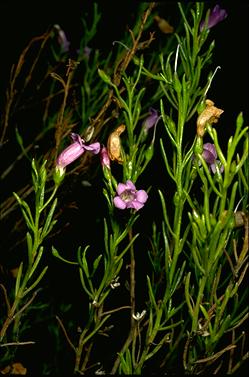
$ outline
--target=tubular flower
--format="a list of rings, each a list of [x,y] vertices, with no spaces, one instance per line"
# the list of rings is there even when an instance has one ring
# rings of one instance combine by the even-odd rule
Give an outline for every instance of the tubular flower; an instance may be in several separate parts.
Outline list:
[[[70,48],[70,42],[69,42],[63,29],[57,24],[55,24],[54,27],[57,30],[58,34],[58,42],[61,47],[62,51],[64,52],[68,52]]]
[[[158,120],[158,119],[160,116],[158,115],[158,111],[150,107],[149,110],[150,115],[146,118],[143,124],[143,125],[145,132],[146,132],[155,125]]]
[[[221,164],[219,160],[217,160],[217,154],[216,149],[214,144],[210,143],[205,143],[203,146],[203,151],[202,156],[206,162],[209,166],[210,170],[215,174],[218,168],[221,173],[224,171],[224,166],[222,165]]]
[[[132,181],[128,180],[127,181],[124,185],[124,183],[119,183],[117,187],[117,193],[118,195],[114,197],[114,206],[120,209],[132,208],[136,210],[137,210],[141,209],[144,205],[148,198],[148,194],[143,190],[136,190],[136,188]]]
[[[57,159],[56,166],[56,168],[62,171],[63,170],[64,171],[66,166],[70,164],[80,157],[85,151],[85,150],[90,151],[95,154],[98,154],[100,150],[100,144],[99,142],[93,143],[89,145],[84,144],[84,140],[80,137],[80,135],[73,133],[71,133],[71,137],[73,141],[74,142],[61,152]]]
[[[204,19],[200,24],[200,31],[202,31],[205,27],[208,29],[212,28],[214,26],[225,19],[227,17],[227,13],[225,9],[220,8],[219,4],[218,6],[217,4],[211,11],[209,15],[207,26]]]

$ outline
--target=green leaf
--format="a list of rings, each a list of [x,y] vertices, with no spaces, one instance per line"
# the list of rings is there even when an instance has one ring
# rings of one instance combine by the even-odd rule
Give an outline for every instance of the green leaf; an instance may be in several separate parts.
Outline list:
[[[38,186],[38,179],[39,177],[38,172],[36,166],[35,160],[33,158],[32,161],[32,173],[33,185],[36,193]]]
[[[39,249],[38,253],[35,259],[32,267],[28,276],[29,280],[35,271],[41,259],[43,252],[43,248],[44,250],[43,246],[40,246]],[[37,251],[35,250],[33,250],[33,253]]]
[[[189,288],[191,272],[189,272],[186,277],[185,282],[185,296],[189,311],[192,318],[193,318],[194,312],[193,307],[191,303],[191,297],[189,292]]]
[[[99,265],[100,261],[102,257],[102,254],[101,254],[94,260],[93,267],[93,271],[92,275],[94,275]]]
[[[16,298],[19,292],[20,284],[23,268],[23,262],[21,262],[18,269],[18,272],[16,280],[15,289],[15,296]]]
[[[57,203],[57,198],[56,198],[53,203],[46,218],[45,224],[44,224],[41,236],[42,240],[44,239],[51,230],[52,228],[50,227],[51,223],[54,213]]]
[[[55,248],[56,247],[52,246],[52,252],[53,256],[59,259],[68,264],[74,265],[78,265],[80,263],[76,262],[74,262],[64,259],[66,258],[61,257],[59,253]]]
[[[83,271],[80,267],[79,270],[79,271],[81,283],[84,290],[91,299],[94,300],[94,293],[90,292],[86,285],[84,277]]]
[[[23,296],[23,297],[25,296],[38,285],[41,280],[45,274],[48,268],[48,266],[46,266],[38,277],[32,285],[24,291]]]
[[[98,73],[101,79],[106,83],[110,85],[112,85],[112,83],[111,79],[102,69],[98,68]]]
[[[31,235],[28,231],[26,234],[27,245],[28,249],[28,255],[29,263],[32,263],[33,259],[33,243]]]
[[[87,245],[83,251],[81,261],[82,259],[82,266],[88,280],[90,277],[90,275],[87,261],[86,256],[86,251],[89,249],[90,245]]]
[[[30,160],[30,159],[26,151],[26,149],[23,144],[23,139],[21,135],[18,130],[17,126],[15,129],[16,137],[18,143],[21,148],[23,155]]]
[[[13,194],[16,199],[21,207],[22,213],[25,219],[26,223],[30,230],[34,230],[34,223],[30,209],[27,203],[19,197],[17,193],[13,192]]]
[[[157,306],[153,291],[151,284],[151,282],[149,277],[147,274],[147,278],[148,292],[150,300],[151,303],[153,308],[154,308],[157,314],[158,311],[158,306]]]

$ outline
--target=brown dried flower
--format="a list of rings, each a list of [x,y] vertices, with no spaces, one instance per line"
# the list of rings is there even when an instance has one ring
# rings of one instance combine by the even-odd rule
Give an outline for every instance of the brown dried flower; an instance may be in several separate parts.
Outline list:
[[[19,375],[25,375],[27,374],[27,370],[22,364],[18,362],[15,362],[10,365],[6,366],[5,368],[0,370],[0,373],[4,375],[6,374]]]
[[[154,20],[157,22],[158,26],[162,33],[163,32],[165,34],[170,34],[174,32],[174,28],[164,19],[159,17],[160,16],[154,16]]]
[[[206,125],[207,123],[211,124],[213,123],[217,123],[220,116],[220,115],[225,111],[214,106],[214,102],[208,99],[204,102],[206,103],[206,107],[198,117],[197,120],[197,134],[199,137],[203,137],[205,132]]]
[[[121,142],[120,137],[121,133],[123,133],[126,127],[124,124],[122,124],[118,127],[109,135],[107,143],[107,149],[109,157],[112,160],[114,160],[121,164],[123,161],[121,155]]]

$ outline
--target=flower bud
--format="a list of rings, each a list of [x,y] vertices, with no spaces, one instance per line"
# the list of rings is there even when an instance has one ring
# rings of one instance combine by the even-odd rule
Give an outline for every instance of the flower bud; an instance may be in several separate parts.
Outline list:
[[[203,20],[200,24],[200,31],[202,31],[204,29],[209,29],[213,27],[220,22],[224,20],[227,16],[228,15],[225,9],[223,9],[217,4],[211,11],[207,20]]]
[[[106,168],[110,169],[110,160],[107,149],[104,145],[101,149],[100,154],[100,158],[102,167],[108,167]]]
[[[103,70],[99,69],[98,68],[98,73],[100,77],[105,83],[110,84],[112,83],[110,78]]]
[[[63,180],[65,175],[66,170],[65,168],[60,166],[56,166],[53,174],[53,179],[56,186],[59,186]]]

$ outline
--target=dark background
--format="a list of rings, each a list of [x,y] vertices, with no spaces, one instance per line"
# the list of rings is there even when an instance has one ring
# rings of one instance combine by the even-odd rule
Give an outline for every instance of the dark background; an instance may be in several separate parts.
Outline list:
[[[221,66],[210,89],[210,96],[217,106],[222,108],[226,111],[222,116],[228,124],[234,124],[234,120],[239,112],[243,111],[245,119],[248,123],[248,49],[249,7],[247,1],[222,1],[220,5],[227,10],[228,16],[225,20],[212,29],[212,36],[216,41],[216,47],[214,55],[214,63]],[[58,23],[66,32],[73,45],[77,46],[80,36],[81,24],[80,17],[86,12],[91,12],[92,2],[86,1],[56,2],[56,6],[53,1],[47,3],[32,1],[1,1],[0,8],[1,61],[0,78],[0,86],[1,94],[8,81],[9,73],[11,65],[16,62],[22,50],[33,37],[44,33],[51,25]],[[125,1],[103,1],[98,3],[102,13],[102,18],[96,43],[100,49],[112,49],[112,41],[122,36],[122,31],[128,26],[132,27],[132,14],[137,2]],[[175,27],[179,18],[179,12],[175,1],[160,2],[160,16],[170,20]],[[206,2],[207,6],[213,7],[215,2]]]

